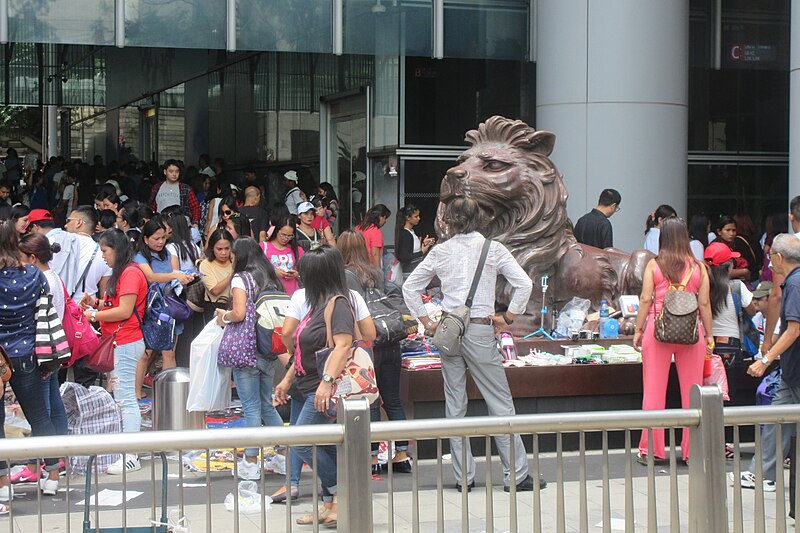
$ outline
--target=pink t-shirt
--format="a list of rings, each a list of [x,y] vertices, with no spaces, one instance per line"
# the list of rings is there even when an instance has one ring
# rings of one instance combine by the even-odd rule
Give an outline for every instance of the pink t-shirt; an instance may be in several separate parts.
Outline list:
[[[380,228],[374,225],[372,225],[364,231],[359,228],[355,229],[362,234],[366,242],[368,254],[372,258],[372,249],[377,248],[382,249],[384,244],[383,240],[383,236]]]
[[[298,255],[296,258],[290,245],[281,250],[275,246],[271,240],[267,242],[262,242],[260,245],[267,258],[276,269],[280,269],[285,271],[292,270],[297,270],[297,264],[299,259],[303,254],[303,250],[298,247]],[[291,296],[295,291],[299,289],[299,279],[281,279],[286,293]]]

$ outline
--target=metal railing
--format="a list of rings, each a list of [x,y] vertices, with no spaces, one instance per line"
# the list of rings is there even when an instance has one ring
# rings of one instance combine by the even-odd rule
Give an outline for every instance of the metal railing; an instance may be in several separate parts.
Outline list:
[[[689,410],[568,413],[370,423],[368,406],[361,402],[343,402],[337,424],[281,428],[233,429],[38,438],[0,439],[0,457],[23,462],[31,457],[73,456],[94,454],[178,451],[179,466],[169,474],[170,505],[176,504],[172,480],[177,481],[177,515],[191,518],[191,533],[218,531],[294,531],[293,509],[309,513],[319,506],[317,464],[310,465],[312,477],[303,485],[312,491],[311,503],[289,498],[282,517],[279,506],[245,517],[236,506],[233,513],[222,510],[220,489],[236,491],[235,451],[232,477],[211,471],[211,450],[272,445],[337,445],[338,525],[340,531],[433,531],[483,529],[487,531],[593,531],[654,531],[667,525],[670,532],[785,531],[784,471],[780,465],[775,499],[762,488],[760,423],[800,424],[800,407],[723,408],[717,387],[694,387]],[[95,505],[92,523],[81,522],[83,508],[76,510],[68,476],[66,498],[53,503],[36,492],[36,508],[13,505],[9,531],[50,531],[57,522],[61,530],[103,531],[108,523],[118,526],[114,531],[142,531],[127,522],[140,524],[142,509],[130,509],[124,492],[142,485],[141,474],[101,476],[94,472],[94,493],[104,486],[123,490],[121,519]],[[492,452],[491,436],[524,435],[532,479],[543,477],[551,483],[547,489],[519,493],[515,483],[505,482],[508,492],[501,491],[500,464]],[[757,482],[752,510],[741,488],[728,488],[725,454],[726,423],[738,458],[742,428],[754,427]],[[434,458],[416,460],[410,477],[387,470],[384,480],[370,476],[370,442],[389,442],[390,457],[393,442],[413,439],[419,456],[426,445]],[[466,464],[466,444],[470,439],[485,449],[476,451],[478,464],[473,481],[467,479],[466,467],[457,482],[463,488],[476,481],[475,491],[451,492],[445,481],[448,438],[462,441],[462,464]],[[650,454],[644,467],[635,464],[635,429],[666,428],[669,442],[667,462],[663,469]],[[675,433],[677,428],[689,428],[692,452],[687,471],[677,457]],[[183,454],[189,450],[205,450],[206,472],[190,473],[181,468]],[[150,464],[150,518],[159,522],[156,454]],[[292,454],[286,454],[286,479],[261,475],[258,484],[262,496],[288,482]],[[205,496],[187,492],[186,479],[204,485]],[[518,454],[512,438],[509,463],[513,465]],[[742,470],[738,460],[731,465],[736,479]],[[319,531],[322,524],[314,520],[313,531]],[[82,491],[83,483],[72,481],[72,485]],[[653,451],[652,430],[647,447]]]

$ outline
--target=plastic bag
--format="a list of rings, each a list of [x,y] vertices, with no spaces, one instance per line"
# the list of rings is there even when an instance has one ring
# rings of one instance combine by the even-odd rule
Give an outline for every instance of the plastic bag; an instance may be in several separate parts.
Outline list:
[[[208,323],[191,343],[190,354],[190,382],[186,409],[190,411],[210,411],[224,409],[230,406],[231,400],[231,369],[217,365],[217,355],[224,330],[216,324],[215,319]]]
[[[721,390],[724,401],[729,401],[728,384],[725,367],[720,356],[716,354],[712,354],[709,359],[711,368],[711,374],[704,378],[703,385],[717,385]]]
[[[560,311],[558,318],[557,326],[556,330],[559,335],[568,338],[570,337],[572,331],[578,331],[582,328],[588,312],[591,306],[590,300],[577,297],[573,297],[571,301],[566,304]]]
[[[253,481],[241,481],[238,485],[238,512],[244,514],[253,514],[261,512],[261,501],[265,506],[265,512],[269,511],[272,498],[268,496],[261,496],[258,492],[258,484]],[[228,493],[224,501],[225,508],[230,512],[235,512],[235,505],[233,493]]]

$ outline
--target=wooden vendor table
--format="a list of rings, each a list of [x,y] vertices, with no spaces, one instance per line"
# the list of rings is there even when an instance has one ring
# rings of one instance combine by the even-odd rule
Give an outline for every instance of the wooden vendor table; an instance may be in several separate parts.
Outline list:
[[[574,365],[505,368],[517,414],[526,414],[641,409],[643,388],[641,363],[620,363],[600,365]],[[408,418],[445,418],[445,412],[442,374],[440,369],[410,371],[402,368],[400,379],[400,395]],[[582,341],[516,340],[517,354],[527,354],[532,347],[552,353],[563,353],[562,345],[597,344],[608,346],[614,344],[630,344],[632,336],[618,339],[603,339],[596,341]],[[730,405],[754,405],[755,390],[760,380],[746,375],[746,367],[743,367],[735,385],[738,390]],[[467,389],[469,400],[466,416],[482,416],[488,414],[477,387],[468,374]],[[667,395],[667,408],[681,407],[679,384],[674,364],[671,369]],[[565,449],[577,448],[577,436],[565,436]],[[556,440],[543,437],[540,443],[542,451],[549,451]],[[435,448],[435,443],[421,443],[420,456],[427,456],[430,451],[429,444]],[[474,453],[482,453],[483,439],[473,439]],[[597,445],[600,440],[587,435],[587,446]],[[618,438],[612,438],[611,446],[621,446]]]

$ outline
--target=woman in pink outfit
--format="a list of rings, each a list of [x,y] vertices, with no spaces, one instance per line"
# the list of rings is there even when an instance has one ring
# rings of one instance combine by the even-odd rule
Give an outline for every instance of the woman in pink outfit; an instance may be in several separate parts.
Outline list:
[[[689,408],[691,386],[702,383],[705,355],[711,353],[714,347],[712,332],[712,315],[709,292],[709,280],[705,265],[694,258],[689,245],[689,237],[686,225],[681,219],[671,218],[662,222],[659,243],[659,255],[648,263],[645,271],[634,338],[634,348],[642,352],[643,382],[644,393],[642,409],[647,410],[659,410],[665,408],[667,384],[673,354],[680,382],[682,407]],[[690,345],[664,343],[655,339],[653,321],[663,307],[664,297],[671,286],[678,287],[692,269],[685,287],[685,291],[697,293],[701,325],[699,329],[697,343]],[[654,461],[665,460],[664,429],[653,429]],[[643,429],[639,447],[639,461],[644,463],[648,452],[648,431]],[[682,432],[681,448],[684,461],[689,459],[689,432],[685,428]]]

